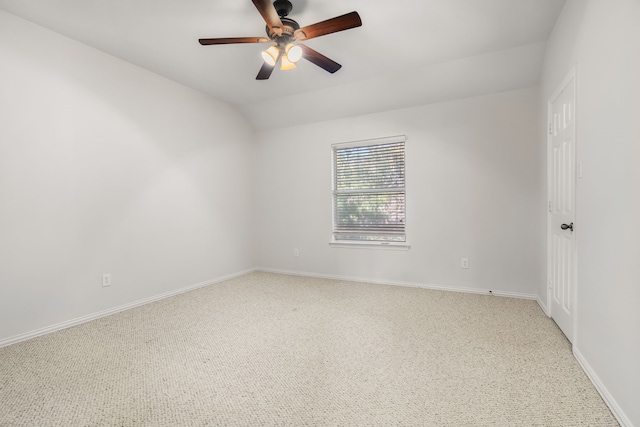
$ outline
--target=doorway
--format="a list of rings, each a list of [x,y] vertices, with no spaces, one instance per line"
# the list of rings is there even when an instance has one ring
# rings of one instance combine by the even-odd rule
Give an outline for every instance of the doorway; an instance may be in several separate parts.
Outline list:
[[[575,214],[576,198],[576,132],[575,128],[576,110],[576,73],[574,69],[565,79],[548,102],[548,222],[548,285],[547,299],[550,315],[570,341],[574,342],[576,307],[576,246],[575,242],[576,234]]]

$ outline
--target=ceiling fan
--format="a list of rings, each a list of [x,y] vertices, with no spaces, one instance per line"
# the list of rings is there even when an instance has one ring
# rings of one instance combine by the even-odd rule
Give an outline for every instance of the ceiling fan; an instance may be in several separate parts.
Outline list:
[[[262,66],[256,78],[258,80],[265,80],[269,78],[278,61],[281,63],[281,70],[287,70],[295,68],[295,64],[299,59],[303,58],[322,68],[330,73],[334,73],[343,66],[303,44],[294,42],[305,40],[361,26],[362,22],[357,12],[353,12],[307,26],[302,28],[296,21],[287,17],[293,8],[289,0],[275,0],[272,5],[270,0],[251,0],[265,21],[267,37],[206,38],[198,40],[201,45],[235,44],[242,43],[276,43],[261,54],[265,62]]]

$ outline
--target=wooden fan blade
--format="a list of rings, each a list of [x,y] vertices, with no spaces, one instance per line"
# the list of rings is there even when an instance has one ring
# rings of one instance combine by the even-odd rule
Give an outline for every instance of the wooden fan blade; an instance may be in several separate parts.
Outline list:
[[[263,64],[257,76],[256,75],[256,80],[268,80],[273,71],[275,67],[270,65],[266,63],[263,63]]]
[[[271,41],[265,37],[240,37],[238,38],[215,38],[199,39],[199,43],[202,45],[216,45],[227,44],[250,43],[263,43]]]
[[[307,46],[301,44],[297,44],[302,48],[303,52],[303,58],[304,58],[327,71],[332,74],[339,70],[342,66],[338,63],[332,60]]]
[[[270,0],[252,0],[253,3],[258,10],[265,21],[268,27],[277,34],[281,36],[283,25],[278,14]]]
[[[325,35],[361,26],[362,22],[358,13],[354,11],[350,13],[327,20],[298,29],[294,33],[295,38],[299,40],[306,40]]]

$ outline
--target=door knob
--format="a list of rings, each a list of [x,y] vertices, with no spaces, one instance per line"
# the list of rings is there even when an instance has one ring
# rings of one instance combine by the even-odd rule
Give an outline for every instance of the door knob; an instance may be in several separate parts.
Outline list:
[[[564,230],[571,229],[569,230],[573,231],[573,222],[568,225],[567,224],[563,224],[561,225],[561,229]]]

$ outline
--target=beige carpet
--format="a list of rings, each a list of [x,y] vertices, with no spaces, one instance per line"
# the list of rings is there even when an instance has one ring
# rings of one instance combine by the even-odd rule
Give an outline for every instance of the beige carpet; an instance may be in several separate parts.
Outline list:
[[[461,426],[618,426],[614,418],[572,356],[569,343],[534,301],[260,273],[255,273],[0,349],[0,426]]]

